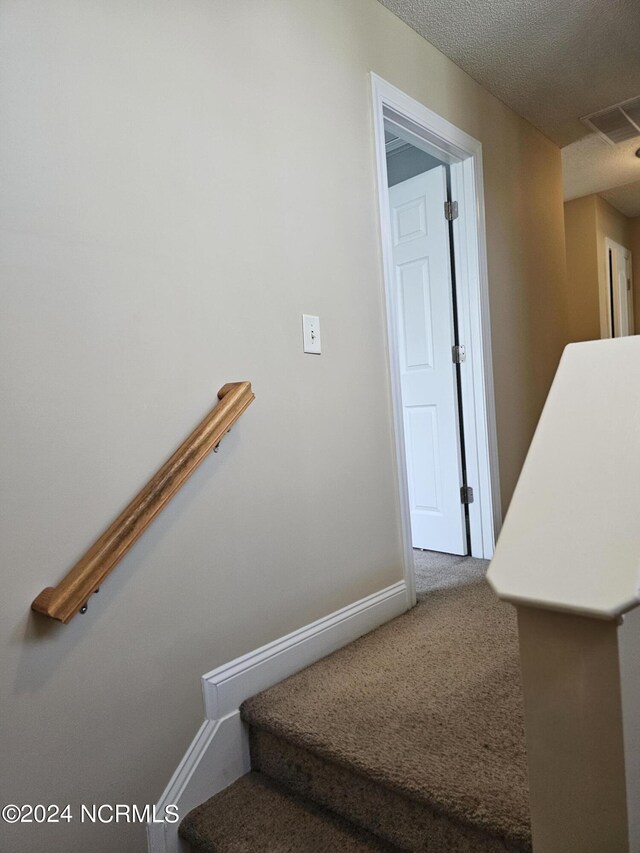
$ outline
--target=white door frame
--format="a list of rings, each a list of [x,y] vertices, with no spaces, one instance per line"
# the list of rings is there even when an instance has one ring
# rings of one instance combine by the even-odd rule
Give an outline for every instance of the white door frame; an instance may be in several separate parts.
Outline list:
[[[630,268],[633,262],[631,250],[619,243],[608,237],[604,237],[604,262],[605,272],[604,277],[601,281],[601,303],[604,302],[605,308],[605,314],[604,321],[601,316],[601,338],[611,338],[611,287],[609,261],[609,251],[616,253],[620,250],[627,254]],[[618,315],[620,312],[619,304],[620,295],[618,291],[616,297],[614,294],[614,309],[618,307]],[[633,315],[630,319],[628,334],[634,334],[633,325]],[[616,262],[616,273],[617,271],[617,260]],[[627,309],[628,307],[628,296],[627,298]],[[632,276],[632,269],[629,270]],[[619,319],[614,316],[614,320]]]
[[[490,559],[493,555],[495,541],[502,522],[491,346],[481,143],[375,74],[371,72],[376,157],[383,268],[385,286],[388,347],[406,583],[411,604],[415,602],[415,581],[411,535],[398,354],[398,339],[393,292],[394,283],[384,127],[385,118],[393,121],[415,140],[438,148],[451,167],[452,194],[459,206],[459,216],[454,222],[454,251],[459,332],[461,343],[466,347],[466,360],[460,372],[468,485],[474,488],[474,502],[469,505],[472,556]]]

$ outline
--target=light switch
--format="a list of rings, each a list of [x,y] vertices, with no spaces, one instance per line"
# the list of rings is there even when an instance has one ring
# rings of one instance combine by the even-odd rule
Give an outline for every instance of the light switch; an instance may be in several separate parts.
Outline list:
[[[318,316],[302,314],[303,326],[303,349],[305,353],[316,354],[321,354],[320,320]]]

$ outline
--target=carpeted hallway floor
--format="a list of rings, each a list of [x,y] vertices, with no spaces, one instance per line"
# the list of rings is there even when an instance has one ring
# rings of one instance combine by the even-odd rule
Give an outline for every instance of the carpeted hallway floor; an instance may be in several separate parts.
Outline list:
[[[488,568],[489,561],[477,559],[471,557],[454,555],[425,550],[413,549],[417,595],[419,602],[432,591],[465,585],[483,579]]]
[[[339,850],[391,849],[443,853],[520,853],[530,850],[527,774],[517,637],[514,609],[499,602],[483,578],[486,562],[417,552],[421,600],[414,609],[243,704],[242,715],[250,727],[252,774],[187,815],[180,832],[199,851],[291,853]],[[274,805],[284,796],[287,807]]]

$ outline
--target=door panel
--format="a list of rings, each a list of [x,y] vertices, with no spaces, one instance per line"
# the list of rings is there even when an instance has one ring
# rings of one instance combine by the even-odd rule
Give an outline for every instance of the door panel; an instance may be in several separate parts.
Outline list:
[[[405,415],[406,421],[407,449],[409,487],[413,497],[412,504],[418,511],[440,512],[438,480],[439,480],[438,455],[437,407],[433,406],[407,406]]]
[[[404,371],[419,370],[433,367],[433,336],[428,258],[423,258],[397,267],[397,276],[401,306],[401,322],[402,362]]]
[[[401,384],[413,546],[463,555],[467,552],[464,508],[460,501],[462,473],[456,375],[451,352],[454,341],[453,307],[448,224],[443,213],[446,196],[446,172],[444,167],[437,168],[396,185],[389,190],[392,229]]]

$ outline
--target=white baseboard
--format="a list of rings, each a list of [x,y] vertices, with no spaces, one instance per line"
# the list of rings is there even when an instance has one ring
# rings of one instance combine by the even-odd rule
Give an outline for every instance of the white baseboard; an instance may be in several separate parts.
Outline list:
[[[240,714],[238,710],[221,720],[205,720],[156,806],[156,815],[163,815],[167,806],[172,805],[177,807],[180,820],[193,808],[231,784],[237,779],[249,772],[250,766],[248,740],[245,728],[240,719]],[[152,853],[179,853],[186,848],[177,835],[179,823],[147,823],[148,850]]]
[[[180,820],[194,807],[224,789],[250,770],[250,763],[247,734],[238,711],[243,701],[324,657],[407,610],[408,600],[406,584],[403,580],[214,670],[201,677],[206,718],[157,804],[155,812],[161,816],[168,805],[177,806]],[[182,853],[186,849],[178,836],[178,823],[147,823],[148,853]]]
[[[290,634],[222,666],[203,676],[202,683],[206,715],[210,719],[218,719],[235,710],[248,698],[277,683],[403,612],[407,609],[406,582],[400,581],[392,586],[345,607]]]

